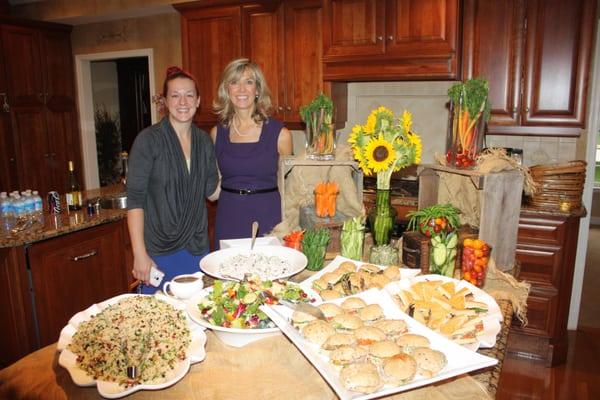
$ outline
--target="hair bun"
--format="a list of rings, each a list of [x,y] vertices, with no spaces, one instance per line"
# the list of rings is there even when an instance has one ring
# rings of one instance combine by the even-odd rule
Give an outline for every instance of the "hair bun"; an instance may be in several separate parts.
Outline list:
[[[176,66],[171,66],[167,68],[166,75],[167,77],[172,76],[172,75],[183,71],[182,70],[180,67]]]

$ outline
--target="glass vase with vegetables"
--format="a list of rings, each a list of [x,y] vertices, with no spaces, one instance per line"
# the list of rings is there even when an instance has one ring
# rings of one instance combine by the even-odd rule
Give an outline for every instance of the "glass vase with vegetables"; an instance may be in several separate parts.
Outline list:
[[[450,99],[450,111],[448,131],[446,160],[448,165],[458,168],[471,168],[475,166],[476,159],[483,148],[483,142],[486,124],[489,119],[491,107],[488,98],[488,82],[484,79],[476,78],[453,85],[448,91]]]
[[[396,118],[393,112],[385,107],[380,107],[370,112],[365,125],[355,125],[348,140],[350,144],[354,157],[362,171],[368,176],[376,173],[377,179],[376,203],[374,209],[369,212],[369,222],[374,242],[376,246],[389,244],[395,219],[395,210],[391,205],[390,181],[392,173],[413,164],[419,164],[421,160],[422,145],[420,138],[412,129],[412,116],[410,112],[404,111],[401,118]]]
[[[344,221],[340,237],[341,247],[341,256],[360,261],[362,260],[365,229],[365,216],[358,216]]]
[[[302,240],[302,251],[306,256],[308,261],[307,264],[307,269],[311,271],[317,271],[323,268],[327,246],[330,240],[330,231],[326,228],[314,228],[305,230]]]
[[[430,239],[431,244],[429,258],[429,272],[452,277],[454,274],[454,270],[457,252],[458,236],[456,229],[460,226],[459,209],[450,204],[438,204],[408,213],[409,220],[408,227],[409,230],[418,230]]]
[[[335,131],[334,108],[332,100],[322,92],[310,104],[300,108],[300,114],[302,119],[306,125],[305,131],[306,143],[306,158],[322,161],[334,159],[335,145],[336,136]]]

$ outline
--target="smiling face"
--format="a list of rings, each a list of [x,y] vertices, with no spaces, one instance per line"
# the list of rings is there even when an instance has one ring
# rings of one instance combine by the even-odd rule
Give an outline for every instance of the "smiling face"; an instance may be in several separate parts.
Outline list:
[[[179,78],[175,78],[168,82],[168,88],[166,98],[166,105],[169,112],[169,116],[171,120],[182,123],[191,122],[200,103],[200,98],[196,90],[194,82],[190,79],[181,77]]]
[[[247,69],[246,68],[238,80],[231,81],[228,85],[228,92],[230,100],[235,109],[245,109],[252,110],[255,106],[255,100],[257,93],[257,87],[256,80],[251,70]]]

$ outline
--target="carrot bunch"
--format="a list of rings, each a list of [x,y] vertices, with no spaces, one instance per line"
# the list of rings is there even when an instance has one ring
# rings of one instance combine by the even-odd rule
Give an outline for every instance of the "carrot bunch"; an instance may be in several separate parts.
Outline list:
[[[314,191],[315,195],[315,212],[318,217],[334,217],[336,210],[336,203],[337,193],[339,192],[337,183],[333,182],[322,182],[317,184]]]

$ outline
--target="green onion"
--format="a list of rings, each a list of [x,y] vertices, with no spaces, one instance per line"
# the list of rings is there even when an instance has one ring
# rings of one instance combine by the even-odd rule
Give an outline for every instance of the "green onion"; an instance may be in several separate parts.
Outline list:
[[[323,266],[327,245],[330,239],[330,231],[326,228],[319,228],[315,229],[309,229],[305,231],[302,241],[302,250],[308,260],[307,269],[313,271],[320,270]]]

